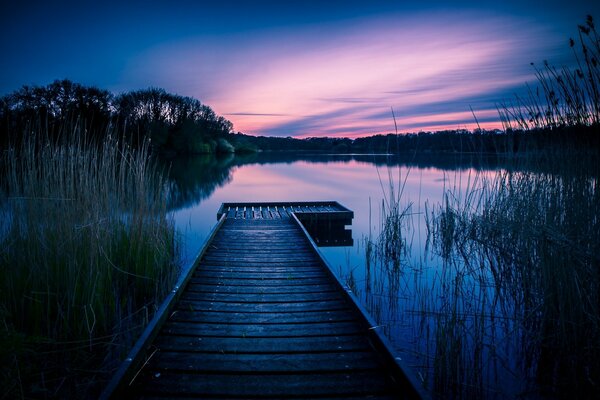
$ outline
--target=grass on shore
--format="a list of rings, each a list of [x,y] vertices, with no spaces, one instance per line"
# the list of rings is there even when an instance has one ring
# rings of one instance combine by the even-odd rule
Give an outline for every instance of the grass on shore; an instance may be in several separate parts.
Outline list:
[[[499,105],[498,110],[505,129],[521,129],[525,130],[542,129],[553,130],[557,128],[595,126],[600,125],[600,36],[597,31],[592,16],[588,16],[584,24],[578,26],[578,37],[569,39],[569,45],[572,50],[574,58],[574,68],[563,67],[559,68],[544,60],[541,68],[533,63],[539,87],[528,87],[527,94],[523,96],[518,96],[510,103],[504,102]]]
[[[106,377],[132,345],[145,321],[151,318],[155,305],[168,291],[178,272],[174,226],[166,212],[166,189],[150,158],[147,147],[134,151],[110,137],[98,146],[81,139],[83,132],[74,131],[70,139],[57,144],[42,140],[43,135],[31,134],[20,148],[11,148],[2,154],[0,168],[3,172],[0,212],[0,358],[2,362],[0,377],[1,397],[93,397]]]
[[[367,308],[389,337],[411,347],[402,349],[425,386],[434,394],[449,398],[489,398],[519,396],[527,393],[539,396],[564,397],[571,394],[584,398],[599,393],[600,359],[600,216],[599,170],[595,159],[581,159],[576,165],[568,159],[556,160],[551,172],[528,172],[516,165],[512,169],[477,173],[466,171],[457,178],[437,204],[425,208],[425,216],[410,212],[410,206],[395,193],[394,204],[383,203],[379,229],[363,239],[366,266],[364,277],[351,274],[355,292],[364,299]],[[428,243],[422,253],[417,254],[410,233],[416,229],[420,219],[424,219]]]
[[[509,311],[503,316],[512,320],[512,334],[522,335],[522,342],[530,365],[543,387],[554,395],[600,393],[600,384],[595,377],[600,376],[600,280],[600,193],[598,189],[598,174],[587,171],[575,171],[571,164],[562,174],[499,172],[492,180],[484,182],[474,196],[477,201],[469,203],[458,196],[448,196],[455,201],[445,203],[429,215],[428,224],[436,249],[453,265],[461,264],[461,272],[479,283],[477,293],[489,297],[491,288],[493,297],[488,300],[495,310]],[[461,286],[458,298],[467,298],[463,294],[474,291]],[[499,318],[482,310],[480,318]],[[448,229],[448,220],[452,221],[453,229]]]

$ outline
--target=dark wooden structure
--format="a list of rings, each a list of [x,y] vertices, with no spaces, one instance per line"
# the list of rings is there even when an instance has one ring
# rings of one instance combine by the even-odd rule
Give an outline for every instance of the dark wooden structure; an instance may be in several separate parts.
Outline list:
[[[353,212],[336,202],[331,201],[327,202],[300,202],[288,203],[280,202],[258,203],[223,203],[217,214],[217,220],[225,213],[229,219],[290,219],[293,213],[300,221],[311,237],[319,247],[352,246],[353,242],[351,231],[345,227],[352,224]]]
[[[338,280],[321,256],[303,221],[314,225],[334,227],[337,232],[352,220],[353,213],[333,201],[308,203],[224,203],[218,213],[218,222],[192,268],[184,274],[103,394],[103,398],[162,398],[185,397],[230,399],[295,398],[327,399],[331,398],[376,399],[421,398],[423,394],[414,380],[347,287]]]

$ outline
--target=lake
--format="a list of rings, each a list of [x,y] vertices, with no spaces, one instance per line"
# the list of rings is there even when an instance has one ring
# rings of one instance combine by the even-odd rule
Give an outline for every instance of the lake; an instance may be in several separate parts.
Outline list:
[[[444,397],[476,397],[499,398],[555,396],[563,383],[549,383],[564,366],[563,360],[552,360],[538,340],[530,337],[537,331],[528,325],[537,323],[528,317],[531,310],[524,300],[524,289],[512,294],[498,274],[498,259],[469,247],[445,247],[441,228],[449,226],[443,219],[449,216],[440,205],[453,202],[457,209],[471,207],[470,199],[499,173],[553,176],[552,167],[515,169],[514,165],[493,158],[469,156],[448,156],[319,155],[253,154],[248,156],[198,157],[170,161],[171,208],[177,229],[181,232],[183,265],[191,265],[216,220],[216,213],[222,202],[295,201],[336,201],[355,212],[352,228],[353,246],[320,248],[321,252],[340,277],[350,285],[401,355],[404,361],[430,390]],[[385,248],[390,239],[381,235],[386,228],[385,221],[394,205],[399,206],[401,235],[393,244],[392,254]]]

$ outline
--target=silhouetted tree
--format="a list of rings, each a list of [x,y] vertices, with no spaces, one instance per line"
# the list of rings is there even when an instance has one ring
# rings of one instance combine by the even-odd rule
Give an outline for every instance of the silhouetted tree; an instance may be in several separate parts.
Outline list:
[[[218,142],[223,144],[222,148],[228,148],[226,139],[233,130],[233,124],[196,99],[168,93],[162,89],[153,88],[125,93],[115,97],[111,92],[93,87],[88,87],[66,80],[60,80],[45,86],[26,86],[0,99],[0,145],[5,147],[11,142],[16,144],[25,133],[33,131],[51,140],[59,140],[67,135],[77,134],[85,134],[87,140],[101,140],[109,134],[117,135],[119,139],[126,140],[135,147],[140,146],[146,138],[151,140],[152,148],[157,151],[184,153],[199,153],[216,152]]]
[[[50,140],[59,140],[61,136],[72,134],[76,132],[84,132],[89,139],[98,139],[104,136],[112,118],[112,96],[110,92],[93,87],[86,87],[67,80],[58,80],[44,87],[32,86],[24,86],[20,89],[2,98],[2,121],[1,132],[3,145],[7,144],[11,135],[13,140],[19,140],[19,136],[28,131],[34,131],[45,134]]]
[[[215,152],[217,138],[231,134],[233,127],[232,123],[221,116],[217,116],[212,109],[196,99],[167,93],[162,89],[153,88],[126,93],[118,96],[115,101],[116,113],[124,127],[124,133],[130,135],[130,140],[135,143],[139,142],[140,137],[150,137],[153,148],[159,151],[173,151],[183,153],[194,153]]]

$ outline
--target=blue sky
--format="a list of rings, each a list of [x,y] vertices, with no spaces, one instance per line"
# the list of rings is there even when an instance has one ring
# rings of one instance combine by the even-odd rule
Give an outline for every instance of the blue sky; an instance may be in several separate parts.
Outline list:
[[[119,92],[157,86],[178,94],[196,97],[230,119],[237,130],[252,134],[287,136],[359,136],[393,130],[390,107],[394,107],[401,132],[475,126],[469,106],[486,127],[498,126],[495,104],[522,90],[526,81],[534,81],[531,63],[547,59],[559,66],[569,62],[568,38],[574,36],[587,13],[600,17],[598,1],[512,1],[498,2],[484,1],[430,2],[376,1],[246,1],[98,2],[2,2],[0,9],[0,94],[8,93],[26,84],[43,85],[62,78]]]

